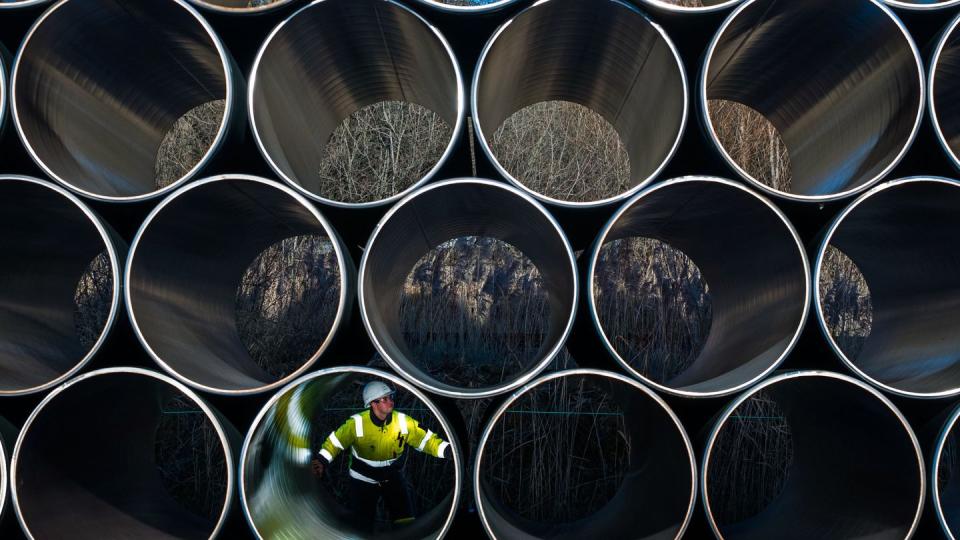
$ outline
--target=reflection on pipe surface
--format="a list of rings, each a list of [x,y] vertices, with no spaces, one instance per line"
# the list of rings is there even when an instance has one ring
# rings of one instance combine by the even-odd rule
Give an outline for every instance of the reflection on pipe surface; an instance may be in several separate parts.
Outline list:
[[[824,371],[799,371],[776,375],[737,398],[722,414],[710,433],[701,470],[702,495],[708,519],[718,538],[742,539],[783,538],[789,539],[842,538],[901,539],[912,535],[920,518],[925,486],[923,457],[915,435],[898,409],[878,391],[851,377]],[[721,487],[712,485],[711,468],[723,468],[726,462],[737,459],[737,453],[715,453],[717,440],[727,432],[742,429],[741,422],[752,419],[739,414],[746,401],[761,393],[778,405],[792,436],[793,455],[782,490],[764,509],[754,516],[734,523],[719,523],[713,506],[723,501],[710,500]]]
[[[413,0],[415,1],[442,11],[467,14],[486,13],[499,10],[518,3],[523,0]]]
[[[894,7],[913,10],[935,10],[960,5],[960,0],[882,0],[887,4]]]
[[[949,24],[936,48],[931,65],[929,77],[929,101],[930,113],[936,133],[941,144],[956,167],[960,168],[960,30],[960,15]]]
[[[543,370],[560,350],[569,334],[574,318],[578,286],[573,252],[559,225],[545,209],[530,197],[503,183],[477,179],[458,179],[440,182],[418,190],[393,207],[378,224],[366,247],[361,265],[359,293],[364,323],[377,349],[390,365],[412,381],[435,392],[452,397],[487,397],[508,391],[521,385]],[[465,388],[448,384],[430,374],[430,358],[421,358],[412,354],[403,334],[398,303],[409,272],[421,257],[439,245],[451,239],[473,235],[493,238],[510,244],[531,260],[540,273],[547,296],[549,315],[545,336],[532,364],[517,376],[483,387]]]
[[[260,392],[275,388],[307,370],[326,349],[350,308],[353,267],[332,226],[302,197],[284,185],[252,176],[229,175],[210,178],[187,186],[168,197],[146,219],[134,241],[127,264],[127,305],[137,337],[161,366],[189,384],[215,393],[240,394]],[[278,376],[253,359],[238,331],[237,313],[238,291],[246,268],[264,251],[284,239],[311,234],[326,241],[336,267],[311,270],[338,274],[329,287],[339,287],[338,293],[330,296],[338,303],[321,325],[325,331],[306,356]],[[292,282],[280,286],[295,287]]]
[[[248,14],[260,13],[281,7],[290,4],[296,0],[187,0],[195,5],[211,10],[225,13]]]
[[[413,12],[393,1],[367,0],[327,0],[314,3],[296,12],[275,29],[259,52],[251,77],[248,104],[254,135],[265,158],[278,175],[308,196],[327,203],[354,206],[378,205],[395,200],[414,187],[430,179],[452,150],[463,119],[464,101],[462,82],[456,58],[440,33]],[[410,187],[364,203],[334,200],[326,196],[319,172],[332,134],[353,113],[366,106],[389,101],[399,101],[419,105],[435,113],[454,131],[441,159]],[[418,156],[400,155],[397,160],[415,160]],[[355,159],[373,159],[362,153]]]
[[[680,422],[668,405],[653,392],[639,383],[621,375],[597,370],[578,369],[552,373],[536,380],[517,391],[498,409],[485,428],[479,444],[474,472],[474,492],[483,526],[491,537],[529,539],[540,538],[571,539],[589,537],[654,539],[678,538],[682,536],[691,517],[696,493],[696,468],[692,446]],[[605,504],[590,514],[567,523],[539,522],[520,515],[497,495],[493,479],[506,456],[496,454],[505,447],[497,441],[507,423],[541,429],[523,440],[546,438],[541,444],[571,450],[589,445],[605,456],[612,440],[601,440],[602,427],[589,417],[597,404],[588,404],[584,412],[536,410],[543,402],[565,407],[590,399],[585,387],[595,387],[605,405],[619,411],[625,421],[614,436],[625,440],[627,454],[626,469],[615,491]],[[521,482],[534,481],[522,475],[538,471],[550,478],[569,473],[569,463],[539,463],[535,450],[532,458],[507,461],[507,467],[525,461],[520,474]],[[568,493],[546,494],[542,505],[549,506]],[[566,426],[570,421],[575,426],[593,425],[586,430]],[[524,448],[507,446],[510,452],[523,452]],[[553,397],[559,394],[569,397],[558,402]],[[561,481],[550,484],[576,488]],[[511,484],[509,490],[524,490]],[[578,481],[589,475],[579,474]]]
[[[727,19],[709,47],[700,82],[701,109],[708,112],[709,100],[726,100],[744,105],[762,115],[775,127],[787,149],[792,170],[791,191],[779,191],[762,184],[732,158],[707,114],[704,120],[712,138],[727,160],[741,175],[769,193],[800,200],[832,200],[863,190],[888,173],[902,158],[915,137],[922,116],[924,87],[920,55],[900,20],[875,0],[779,2],[772,0],[751,0],[739,8]]]
[[[776,368],[793,348],[803,327],[808,309],[809,273],[805,253],[798,235],[782,213],[767,201],[734,182],[708,177],[688,177],[665,182],[643,191],[622,207],[611,219],[598,237],[592,252],[589,272],[591,316],[608,349],[630,373],[666,392],[693,397],[705,397],[729,394],[756,382]],[[709,287],[712,300],[712,323],[703,349],[690,365],[668,380],[658,381],[623,357],[617,346],[618,339],[604,319],[597,299],[605,283],[596,281],[601,250],[616,240],[634,237],[651,238],[665,242],[687,255],[700,270]],[[627,282],[639,276],[622,276]]]
[[[816,292],[817,310],[822,329],[834,350],[849,367],[872,383],[899,394],[918,397],[939,397],[960,393],[960,298],[960,286],[956,278],[960,271],[960,264],[952,250],[960,244],[960,182],[940,178],[909,178],[881,185],[865,194],[847,208],[831,225],[821,246],[816,269],[816,281],[823,281],[825,252],[830,247],[835,247],[847,255],[859,268],[869,288],[873,310],[872,327],[859,353],[852,357],[837,344],[837,336],[831,335],[825,319],[826,305],[818,286]]]
[[[4,255],[4,263],[0,268],[0,395],[18,395],[43,390],[64,380],[85,365],[99,350],[114,322],[120,299],[120,262],[112,234],[93,212],[66,190],[49,182],[21,176],[0,176],[0,250]],[[95,269],[100,278],[92,278]]]
[[[630,163],[630,190],[604,200],[579,203],[589,205],[624,198],[650,181],[667,163],[678,146],[684,128],[688,101],[684,70],[675,47],[663,31],[637,9],[617,0],[582,2],[575,0],[547,0],[536,4],[503,25],[488,42],[479,62],[473,83],[473,112],[480,144],[505,178],[542,198],[561,203],[578,204],[532,191],[505,169],[491,148],[493,134],[514,113],[539,102],[562,101],[577,103],[599,114],[615,128],[624,144]]]
[[[343,539],[363,536],[348,505],[337,500],[337,482],[348,481],[345,469],[349,451],[327,466],[320,480],[311,473],[311,459],[317,457],[321,443],[348,418],[362,409],[360,396],[362,385],[373,380],[383,381],[396,391],[396,410],[409,414],[425,426],[439,424],[436,434],[452,444],[442,460],[420,455],[406,456],[415,450],[408,448],[404,453],[406,478],[412,489],[421,495],[425,488],[435,488],[426,498],[434,507],[423,509],[422,497],[417,497],[416,519],[410,523],[373,537],[395,540],[441,538],[446,535],[455,515],[460,495],[462,468],[460,450],[448,422],[427,396],[395,375],[364,367],[351,366],[326,369],[300,378],[277,392],[261,410],[246,436],[241,457],[240,484],[242,505],[249,524],[258,538],[310,538]]]
[[[27,419],[15,446],[11,470],[12,491],[18,518],[30,538],[54,538],[99,539],[106,538],[195,539],[212,538],[218,533],[230,508],[234,483],[234,451],[237,437],[230,426],[188,388],[166,376],[136,368],[110,368],[81,375],[51,392]],[[189,510],[163,482],[162,471],[169,463],[157,460],[156,447],[162,436],[158,429],[169,412],[163,408],[173,398],[189,405],[188,411],[202,421],[210,444],[207,459],[221,465],[212,469],[225,484],[223,493],[212,504],[209,515],[202,516]],[[202,455],[205,449],[196,447],[194,442],[188,450]],[[215,490],[213,486],[202,485],[201,489]]]
[[[639,0],[640,3],[647,5],[653,8],[672,12],[685,13],[698,13],[719,11],[730,8],[743,2],[745,0],[701,0],[697,1],[683,0]]]
[[[24,39],[15,64],[12,79],[12,107],[17,128],[32,159],[53,178],[90,197],[112,201],[134,201],[152,197],[189,178],[204,165],[221,142],[226,131],[238,79],[231,71],[231,60],[208,24],[182,0],[159,2],[132,2],[120,0],[63,0],[45,12]],[[181,156],[183,162],[175,173],[164,175],[158,172],[165,158],[164,143],[180,119],[198,107],[217,102],[221,112],[206,119],[218,127],[202,141],[184,141],[201,145],[194,156]]]
[[[957,460],[957,453],[958,435],[955,429],[960,412],[960,407],[956,407],[950,414],[937,437],[934,449],[929,478],[932,492],[932,502],[940,525],[943,531],[951,540],[955,538],[960,530],[960,478]]]

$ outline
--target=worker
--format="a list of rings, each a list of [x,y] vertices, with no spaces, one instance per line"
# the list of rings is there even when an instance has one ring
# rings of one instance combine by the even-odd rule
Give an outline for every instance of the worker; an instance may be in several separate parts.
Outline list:
[[[367,409],[350,417],[324,440],[318,456],[312,460],[312,471],[318,477],[322,477],[325,468],[343,451],[350,448],[349,477],[349,495],[351,506],[362,528],[373,529],[378,501],[382,496],[394,525],[400,525],[413,521],[414,513],[401,458],[406,447],[412,447],[419,451],[443,459],[450,444],[431,431],[424,431],[416,420],[394,409],[394,390],[382,381],[372,381],[365,385],[362,392],[363,402]]]

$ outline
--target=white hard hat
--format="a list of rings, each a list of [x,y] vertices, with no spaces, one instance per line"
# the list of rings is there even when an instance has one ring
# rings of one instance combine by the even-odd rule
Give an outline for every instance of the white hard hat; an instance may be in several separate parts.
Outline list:
[[[388,385],[381,381],[373,381],[366,384],[363,389],[362,394],[365,407],[369,407],[371,402],[376,399],[389,395],[392,395],[394,392]]]

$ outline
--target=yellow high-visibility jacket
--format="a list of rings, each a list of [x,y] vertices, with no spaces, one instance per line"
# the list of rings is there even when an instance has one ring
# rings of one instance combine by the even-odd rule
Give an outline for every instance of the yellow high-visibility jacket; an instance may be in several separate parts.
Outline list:
[[[449,444],[431,431],[424,431],[416,420],[395,410],[380,424],[370,417],[372,412],[368,409],[350,417],[335,431],[326,438],[319,453],[327,463],[332,462],[340,453],[349,447],[351,454],[349,473],[355,479],[371,483],[377,483],[391,479],[391,475],[396,472],[396,463],[408,446],[435,457],[443,458]]]

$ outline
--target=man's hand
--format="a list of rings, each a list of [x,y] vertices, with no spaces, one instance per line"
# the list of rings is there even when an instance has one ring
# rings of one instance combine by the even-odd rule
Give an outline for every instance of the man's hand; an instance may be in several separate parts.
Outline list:
[[[314,475],[319,478],[322,477],[324,470],[324,464],[319,458],[314,458],[311,462],[311,469]]]

